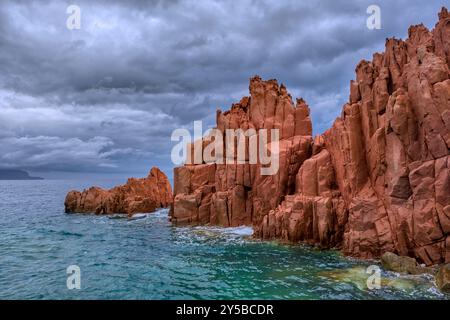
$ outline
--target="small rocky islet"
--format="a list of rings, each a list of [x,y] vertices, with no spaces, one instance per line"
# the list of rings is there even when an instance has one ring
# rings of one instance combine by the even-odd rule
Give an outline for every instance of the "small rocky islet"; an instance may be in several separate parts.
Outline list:
[[[125,185],[118,186],[108,190],[103,189],[99,187],[92,187],[81,192],[74,190],[68,193],[65,200],[65,213],[92,213],[101,215],[106,214],[126,214],[130,216],[139,213],[150,213],[160,208],[167,208],[172,202],[173,197],[170,183],[166,175],[158,167],[153,167],[147,177],[142,179],[130,178]]]
[[[356,79],[350,82],[349,100],[343,107],[341,115],[325,133],[313,137],[308,105],[301,97],[294,103],[285,86],[274,80],[263,81],[258,75],[250,80],[250,96],[233,105],[228,112],[217,111],[217,128],[226,136],[226,129],[280,129],[279,155],[280,165],[277,175],[261,176],[258,164],[227,164],[205,163],[174,168],[174,194],[166,175],[154,167],[146,179],[129,179],[126,185],[107,190],[94,187],[82,192],[70,191],[65,202],[66,212],[94,213],[99,214],[151,212],[162,207],[170,207],[170,219],[174,225],[209,225],[227,227],[250,225],[255,229],[254,237],[267,240],[314,244],[326,249],[338,249],[348,256],[365,259],[379,259],[386,270],[412,275],[431,274],[440,290],[450,292],[450,12],[442,7],[436,27],[430,31],[422,24],[409,27],[407,40],[387,39],[385,52],[373,54],[373,61],[361,61],[356,68]],[[338,272],[334,276],[338,278],[347,276]]]

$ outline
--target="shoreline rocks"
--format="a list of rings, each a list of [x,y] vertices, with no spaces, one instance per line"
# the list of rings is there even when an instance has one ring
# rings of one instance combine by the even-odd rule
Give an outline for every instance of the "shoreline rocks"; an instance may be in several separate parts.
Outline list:
[[[439,289],[441,292],[450,293],[450,264],[446,264],[446,265],[441,266],[436,276],[436,284]]]
[[[225,134],[226,129],[280,129],[279,172],[271,176],[261,176],[258,164],[225,164],[205,163],[197,165],[185,165],[174,170],[174,201],[170,214],[173,224],[207,224],[225,226],[254,225],[256,238],[277,239],[294,243],[302,242],[319,244],[322,248],[340,248],[346,255],[361,258],[380,258],[386,251],[415,258],[420,264],[433,265],[450,263],[450,13],[443,7],[434,30],[429,31],[423,24],[409,27],[408,40],[387,39],[385,52],[373,54],[372,61],[361,61],[356,68],[356,80],[351,81],[349,99],[331,128],[319,136],[313,137],[309,108],[303,99],[297,99],[295,105],[285,86],[274,80],[263,81],[260,77],[252,77],[249,87],[250,96],[233,105],[229,111],[217,111],[217,128]]]
[[[92,187],[82,192],[76,191],[70,191],[67,195],[65,201],[65,213],[92,213],[100,215],[103,214],[124,213],[130,215],[137,213],[147,213],[152,212],[159,208],[166,208],[172,203],[173,199],[172,191],[170,183],[167,177],[162,171],[154,166],[147,177],[142,179],[130,178],[125,185],[120,186],[107,190],[97,187]]]
[[[432,281],[428,277],[414,276],[404,274],[400,275],[381,273],[379,282],[380,288],[370,289],[368,285],[368,277],[367,266],[353,266],[355,267],[340,269],[342,268],[331,270],[325,270],[319,273],[320,276],[332,279],[339,283],[347,283],[356,286],[360,291],[381,290],[385,289],[412,292],[421,286],[424,290],[431,289],[434,285]]]
[[[382,265],[385,270],[392,271],[401,273],[405,273],[415,275],[427,273],[435,276],[436,272],[432,267],[426,267],[417,263],[416,259],[406,256],[399,256],[391,252],[387,252],[382,255],[380,260]]]
[[[399,256],[395,254],[390,252],[385,252],[381,257],[381,262],[383,266],[386,270],[398,272],[402,273],[417,274],[417,270],[418,266],[417,262],[414,258],[403,256]]]

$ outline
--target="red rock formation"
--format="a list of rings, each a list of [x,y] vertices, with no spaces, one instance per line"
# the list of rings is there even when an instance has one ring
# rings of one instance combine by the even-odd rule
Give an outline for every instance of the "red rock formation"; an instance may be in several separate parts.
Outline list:
[[[90,213],[101,214],[124,213],[131,215],[135,213],[146,213],[155,211],[158,208],[164,208],[169,206],[173,200],[172,190],[168,179],[164,173],[154,166],[150,172],[147,178],[138,179],[134,178],[130,178],[125,185],[119,186],[109,190],[105,190],[98,187],[92,187],[82,192],[76,191],[72,191],[67,194],[65,202],[65,209],[66,213]]]
[[[279,86],[275,80],[263,81],[258,77],[251,79],[250,88],[251,98],[245,97],[240,102],[233,105],[231,110],[224,113],[217,111],[217,128],[224,133],[226,129],[270,129],[275,128],[280,130],[280,169],[276,175],[270,176],[261,176],[258,164],[217,164],[213,163],[197,165],[187,165],[174,169],[174,209],[172,213],[172,221],[177,224],[189,223],[214,224],[225,226],[233,226],[257,224],[261,217],[260,212],[267,212],[280,204],[288,189],[295,190],[295,175],[303,161],[310,156],[312,139],[311,134],[312,130],[308,107],[303,100],[298,100],[295,108],[290,96],[283,85]],[[246,145],[250,142],[247,138]]]
[[[428,265],[450,261],[450,15],[444,7],[439,14],[439,21],[431,32],[422,25],[410,27],[408,40],[387,39],[385,53],[375,53],[372,61],[361,61],[356,68],[356,80],[350,82],[350,97],[340,116],[328,131],[312,140],[309,110],[304,101],[299,99],[295,108],[284,86],[279,86],[275,80],[263,81],[257,76],[250,81],[250,95],[224,113],[218,111],[217,126],[222,132],[227,128],[280,128],[280,170],[275,176],[261,176],[257,165],[241,164],[225,165],[207,164],[175,168],[175,197],[171,216],[174,223],[195,223],[231,226],[253,223],[256,236],[266,239],[275,238],[293,242],[315,243],[327,248],[340,247],[345,254],[363,258],[377,257],[388,251],[411,256]]]

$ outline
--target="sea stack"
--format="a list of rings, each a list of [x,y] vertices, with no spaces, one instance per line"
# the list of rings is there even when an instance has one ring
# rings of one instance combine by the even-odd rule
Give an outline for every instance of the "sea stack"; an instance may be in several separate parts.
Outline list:
[[[166,175],[157,167],[153,167],[147,177],[142,179],[130,178],[125,185],[118,186],[108,191],[98,187],[92,187],[82,192],[76,191],[70,191],[67,195],[65,201],[65,213],[89,213],[102,214],[125,213],[131,215],[135,213],[149,213],[154,211],[159,208],[167,208],[172,202],[173,197],[170,183]]]
[[[294,103],[286,88],[275,80],[264,81],[258,76],[250,80],[250,96],[233,105],[230,111],[217,113],[217,128],[225,134],[226,129],[280,129],[279,170],[275,175],[261,176],[258,164],[222,164],[208,163],[178,167],[174,171],[174,202],[170,217],[175,224],[208,224],[225,226],[254,225],[256,237],[317,244],[324,248],[340,248],[347,255],[363,258],[376,258],[387,252],[416,258],[418,262],[428,265],[450,262],[450,28],[450,13],[443,7],[434,30],[430,31],[422,24],[410,27],[408,40],[387,39],[384,53],[374,53],[372,61],[361,61],[356,68],[356,80],[350,82],[349,100],[343,107],[341,115],[325,133],[312,138],[312,127],[307,104],[301,98]]]

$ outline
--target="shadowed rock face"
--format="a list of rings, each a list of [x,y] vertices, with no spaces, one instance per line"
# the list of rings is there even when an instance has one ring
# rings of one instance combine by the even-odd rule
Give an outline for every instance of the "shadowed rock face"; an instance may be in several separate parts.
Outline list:
[[[408,40],[387,39],[385,53],[375,53],[372,61],[361,61],[356,68],[356,81],[351,81],[349,101],[343,108],[342,113],[329,130],[313,139],[308,106],[299,98],[295,107],[285,87],[274,80],[264,81],[257,77],[250,80],[250,96],[233,105],[230,111],[217,113],[217,128],[224,132],[228,128],[280,129],[280,170],[274,176],[260,176],[259,165],[241,164],[211,164],[191,165],[175,168],[174,204],[171,213],[172,221],[177,224],[210,224],[226,226],[251,225],[255,226],[255,236],[266,239],[280,239],[285,241],[314,243],[326,248],[340,247],[345,254],[363,258],[378,257],[388,251],[417,258],[419,262],[429,265],[450,261],[450,81],[449,77],[450,55],[450,15],[444,7],[439,14],[439,21],[431,32],[422,25],[410,27]]]
[[[101,214],[126,213],[130,215],[136,213],[147,213],[152,212],[159,208],[164,208],[169,206],[172,202],[173,197],[171,187],[168,179],[164,173],[154,166],[151,170],[147,178],[138,179],[134,178],[130,178],[125,185],[119,186],[109,190],[105,190],[98,187],[92,187],[82,192],[76,191],[72,191],[67,194],[65,202],[65,209],[66,213],[90,213]]]

